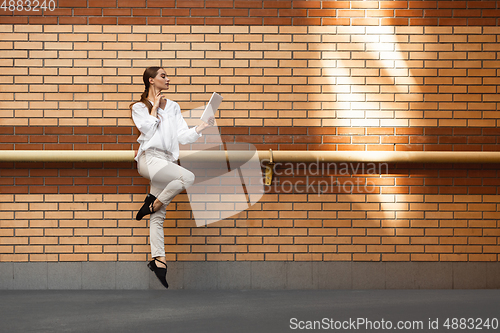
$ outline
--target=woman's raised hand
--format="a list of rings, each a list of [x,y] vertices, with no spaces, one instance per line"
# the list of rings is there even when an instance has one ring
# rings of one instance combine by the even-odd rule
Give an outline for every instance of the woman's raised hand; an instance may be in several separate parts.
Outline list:
[[[157,93],[155,90],[154,101],[154,103],[152,108],[151,115],[155,117],[157,116],[157,108],[165,104],[165,102],[162,95],[161,96],[161,91],[160,89]]]
[[[154,101],[153,108],[158,108],[162,103],[163,96],[161,94],[161,90],[157,92],[156,93],[154,97]]]
[[[205,129],[209,127],[214,126],[214,122],[215,120],[214,116],[212,116],[208,119],[208,123],[203,121],[202,122],[201,124],[196,127],[196,132],[199,133]]]
[[[208,120],[207,126],[208,125],[210,125],[206,127],[214,126],[214,120],[215,120],[214,116],[211,116]]]

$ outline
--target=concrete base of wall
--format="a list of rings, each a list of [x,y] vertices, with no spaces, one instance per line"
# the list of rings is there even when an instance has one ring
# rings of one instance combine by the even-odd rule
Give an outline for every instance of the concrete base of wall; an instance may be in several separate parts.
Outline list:
[[[168,266],[168,280],[171,289],[495,289],[500,288],[500,262],[320,262],[170,262]],[[0,266],[0,289],[163,289],[156,277],[146,266],[146,262],[31,262],[27,263],[3,262]]]

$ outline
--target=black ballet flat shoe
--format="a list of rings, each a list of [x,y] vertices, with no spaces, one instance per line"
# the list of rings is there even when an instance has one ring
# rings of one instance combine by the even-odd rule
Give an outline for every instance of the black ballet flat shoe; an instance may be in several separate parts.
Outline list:
[[[136,216],[136,220],[140,220],[145,216],[149,214],[151,214],[155,212],[153,208],[153,204],[156,199],[155,195],[149,194],[148,195],[144,201],[144,203],[140,210],[138,212]]]
[[[151,271],[153,271],[164,287],[168,289],[168,284],[166,279],[167,269],[167,264],[155,258],[153,258],[153,260],[149,262],[147,266],[149,267]],[[155,260],[165,265],[165,268],[159,267],[156,265]]]
[[[156,197],[150,193],[149,192],[144,201],[145,202],[150,203],[155,201],[156,199]]]

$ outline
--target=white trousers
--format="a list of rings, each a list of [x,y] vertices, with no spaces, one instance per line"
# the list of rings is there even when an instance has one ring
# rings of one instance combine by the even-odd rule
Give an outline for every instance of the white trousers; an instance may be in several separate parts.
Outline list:
[[[154,149],[148,149],[139,157],[138,164],[138,171],[140,175],[150,180],[150,193],[163,203],[163,206],[157,211],[150,215],[150,241],[152,257],[165,257],[164,232],[163,225],[166,214],[166,208],[175,196],[193,184],[196,176],[190,171],[176,164],[174,158],[162,150]]]

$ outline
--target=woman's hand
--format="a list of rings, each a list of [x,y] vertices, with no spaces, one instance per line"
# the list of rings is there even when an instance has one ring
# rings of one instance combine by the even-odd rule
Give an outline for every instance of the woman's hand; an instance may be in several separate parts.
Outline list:
[[[199,133],[205,129],[209,127],[214,126],[215,120],[214,116],[213,116],[208,119],[208,123],[207,123],[203,121],[202,120],[202,124],[198,125],[196,128],[196,132]]]
[[[203,122],[206,124],[208,125],[205,127],[209,127],[214,126],[215,120],[214,116],[212,116],[208,119],[208,123]]]
[[[155,116],[156,118],[157,114],[157,110],[160,105],[165,105],[165,101],[166,102],[161,94],[161,90],[160,90],[155,94],[154,98],[154,102],[151,115]]]

